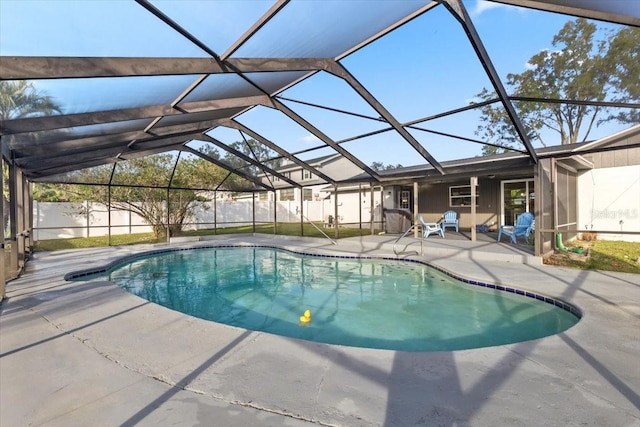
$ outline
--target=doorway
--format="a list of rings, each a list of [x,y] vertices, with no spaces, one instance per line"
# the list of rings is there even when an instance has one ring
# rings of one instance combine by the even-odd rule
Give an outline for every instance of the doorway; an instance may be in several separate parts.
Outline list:
[[[413,197],[413,193],[411,188],[405,187],[401,187],[398,193],[397,207],[401,209],[406,209],[412,211]]]
[[[515,225],[517,218],[521,213],[526,212],[534,213],[535,204],[534,179],[527,179],[525,180],[510,180],[501,182],[501,196],[502,200],[501,225]]]

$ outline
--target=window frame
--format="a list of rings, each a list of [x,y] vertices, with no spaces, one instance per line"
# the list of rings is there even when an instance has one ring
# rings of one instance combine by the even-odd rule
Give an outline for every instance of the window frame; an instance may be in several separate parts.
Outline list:
[[[471,185],[457,185],[455,186],[449,186],[449,207],[472,207],[471,194]],[[480,206],[479,205],[479,200],[480,196],[479,185],[476,185],[476,207]],[[453,194],[455,190],[458,190],[457,194]],[[468,199],[468,203],[464,202]]]
[[[293,188],[287,188],[283,189],[278,190],[278,200],[281,201],[295,201],[295,189]]]

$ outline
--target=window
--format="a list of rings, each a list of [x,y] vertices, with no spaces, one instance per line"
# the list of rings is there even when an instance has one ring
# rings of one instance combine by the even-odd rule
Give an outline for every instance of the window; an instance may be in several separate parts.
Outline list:
[[[312,173],[309,171],[305,169],[303,169],[302,172],[302,180],[308,180],[312,179]]]
[[[407,190],[401,190],[399,194],[399,201],[398,205],[400,209],[410,209],[411,199],[411,191]]]
[[[309,201],[313,200],[313,194],[312,189],[303,189],[303,201]]]
[[[449,187],[449,191],[450,207],[456,207],[471,206],[471,185],[466,185],[464,186],[453,186]],[[478,206],[478,202],[480,194],[478,185],[476,187],[476,206]]]
[[[292,188],[290,189],[285,189],[279,190],[279,200],[282,201],[294,201],[295,199],[294,189]]]

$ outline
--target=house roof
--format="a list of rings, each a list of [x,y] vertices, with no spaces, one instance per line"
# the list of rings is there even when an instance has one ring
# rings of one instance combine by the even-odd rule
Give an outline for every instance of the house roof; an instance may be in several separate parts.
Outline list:
[[[311,166],[316,167],[320,167],[324,164],[332,162],[342,158],[339,154],[333,154],[306,160],[305,163]],[[285,171],[294,170],[299,170],[303,168],[302,166],[292,162],[287,162],[287,163],[273,169],[281,172]]]
[[[56,182],[72,180],[71,175],[82,169],[111,164],[116,172],[118,162],[166,152],[201,157],[247,179],[252,185],[244,190],[273,189],[258,178],[258,172],[275,173],[270,160],[234,151],[230,140],[221,141],[215,131],[233,131],[238,138],[256,140],[273,160],[286,159],[314,174],[328,184],[352,183],[356,178],[340,179],[321,173],[309,158],[344,157],[360,169],[365,180],[380,183],[398,174],[372,170],[351,148],[354,141],[367,141],[379,134],[392,135],[429,167],[418,167],[414,170],[442,176],[459,173],[459,168],[480,167],[486,163],[472,160],[440,161],[417,134],[417,125],[434,117],[450,116],[473,107],[445,108],[434,116],[399,119],[367,86],[378,69],[363,69],[350,57],[383,40],[394,43],[395,32],[431,14],[441,14],[465,37],[496,95],[494,102],[502,104],[521,138],[523,152],[499,158],[500,162],[535,163],[544,151],[536,150],[524,131],[512,98],[508,95],[464,2],[456,0],[370,1],[335,2],[280,0],[247,3],[185,2],[137,0],[133,2],[0,2],[0,31],[4,30],[0,43],[0,81],[24,80],[57,88],[63,99],[64,112],[43,117],[7,118],[0,125],[2,155],[6,161],[15,164],[30,181]],[[640,27],[640,12],[633,1],[512,0],[496,2]],[[295,106],[320,108],[365,120],[374,125],[370,131],[345,138],[331,137],[329,126],[308,122]],[[304,144],[289,144],[266,137],[275,122],[250,123],[254,111],[265,110],[311,134],[320,143],[311,150]],[[347,89],[336,96],[319,92],[317,98],[304,101],[287,97],[288,90],[323,81],[328,76]],[[344,92],[366,102],[368,114],[343,109],[338,102]],[[27,15],[33,31],[8,32],[12,24],[21,22]],[[396,64],[400,76],[411,69],[411,64]],[[222,157],[210,156],[203,146],[213,147]],[[226,155],[234,156],[242,165],[224,160]],[[289,178],[288,185],[301,186],[300,182]],[[77,29],[65,39],[65,29]],[[415,168],[404,169],[409,178]],[[397,45],[398,50],[416,46]],[[449,134],[455,140],[469,139]]]
[[[495,176],[506,177],[532,173],[534,164],[529,157],[521,153],[510,152],[489,156],[482,156],[443,162],[442,166],[446,172],[445,176],[440,175],[429,165],[421,165],[410,167],[403,167],[379,172],[383,182],[399,183],[417,181],[436,181],[440,182],[455,180],[472,176]],[[628,129],[595,141],[582,143],[540,148],[535,151],[539,158],[554,158],[562,160],[564,164],[577,170],[591,169],[594,165],[583,155],[615,149],[621,149],[640,148],[640,125],[636,125]],[[353,180],[366,182],[366,175],[360,175]]]

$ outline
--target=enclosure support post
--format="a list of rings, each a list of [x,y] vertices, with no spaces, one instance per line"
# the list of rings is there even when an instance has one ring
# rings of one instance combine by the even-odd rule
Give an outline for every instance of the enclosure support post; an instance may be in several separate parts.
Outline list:
[[[277,234],[277,195],[276,190],[273,190],[273,206],[274,210],[273,212],[274,234]]]
[[[477,221],[476,216],[476,207],[477,199],[476,188],[478,181],[477,175],[470,177],[471,203],[471,242],[475,242],[477,237],[476,234],[476,226]]]
[[[339,223],[338,212],[338,186],[334,184],[334,229],[334,236],[336,239],[339,237],[338,228]]]
[[[543,243],[542,234],[540,231],[544,225],[542,211],[540,204],[544,205],[543,197],[536,197],[534,216],[537,225],[534,231],[534,256],[542,256],[543,250]],[[541,178],[543,175],[541,171],[543,167],[543,160],[541,160],[534,169],[534,189],[536,196],[540,196],[542,194],[541,190],[543,187]]]
[[[108,189],[108,199],[107,203],[108,227],[107,246],[111,246],[112,241],[111,240],[111,187],[109,184]],[[130,227],[129,233],[131,233],[131,229]],[[129,220],[129,223],[131,223],[131,220]],[[131,218],[130,216],[129,214],[129,218]]]
[[[299,187],[300,200],[300,226],[301,236],[304,236],[304,219],[303,202],[304,204],[303,196],[304,192],[303,187]]]
[[[108,184],[108,202],[107,206],[108,218],[108,246],[111,246],[112,242],[111,217],[111,210],[112,202],[111,204],[113,178],[117,167],[117,163],[114,163]],[[131,226],[131,211],[129,211],[129,235],[132,231]]]
[[[372,181],[370,184],[370,231],[371,235],[374,235],[374,185]]]
[[[170,198],[170,190],[168,186],[167,189],[167,201],[166,205],[167,211],[167,230],[166,234],[167,234],[166,238],[167,243],[170,243]]]
[[[359,198],[359,225],[360,235],[362,235],[362,207],[363,203],[362,198],[362,186],[363,185],[359,184],[358,192]]]
[[[213,212],[214,216],[214,234],[217,234],[217,191],[214,191],[214,198],[213,202],[214,202]]]
[[[21,170],[18,169],[16,177],[16,193],[18,205],[16,220],[18,233],[16,234],[18,251],[18,274],[25,264],[25,232],[26,228],[25,223],[25,216],[26,204],[24,188],[25,182],[25,178]]]
[[[252,225],[253,233],[257,232],[256,231],[255,209],[256,208],[255,201],[255,192],[252,192]]]
[[[84,236],[86,238],[90,237],[90,216],[91,212],[90,205],[88,200],[85,200],[85,205],[84,210],[86,218],[85,224],[86,226],[86,232]]]
[[[382,231],[387,231],[385,230],[384,221],[384,188],[382,184],[380,187],[380,219],[381,227]]]
[[[556,159],[552,158],[550,160],[550,174],[552,198],[552,209],[553,213],[552,217],[554,234],[551,240],[553,249],[556,250],[557,248],[555,242],[555,236],[558,231],[558,219],[557,182],[557,170]],[[535,228],[540,228],[539,226]]]
[[[25,227],[27,234],[26,233],[25,249],[29,254],[33,253],[33,188],[31,183],[25,178],[25,185],[24,185],[26,205],[25,214]]]
[[[5,256],[5,225],[4,198],[4,191],[2,197],[2,201],[0,204],[0,216],[2,219],[2,225],[0,228],[0,247],[2,250],[2,254],[0,257],[0,302],[4,299],[6,292],[6,288],[5,279],[6,275]],[[0,189],[4,190],[4,177],[2,172],[2,168],[4,161],[0,155]]]
[[[9,214],[10,228],[10,237],[12,242],[11,247],[11,255],[10,259],[11,271],[15,274],[18,270],[18,259],[17,230],[16,220],[19,212],[19,203],[16,197],[16,190],[17,168],[14,164],[9,164],[9,202],[10,210]]]
[[[419,202],[418,198],[419,192],[419,186],[417,181],[414,181],[413,186],[413,222],[414,228],[413,230],[414,238],[419,238],[419,231],[417,226],[418,222],[418,218]]]

